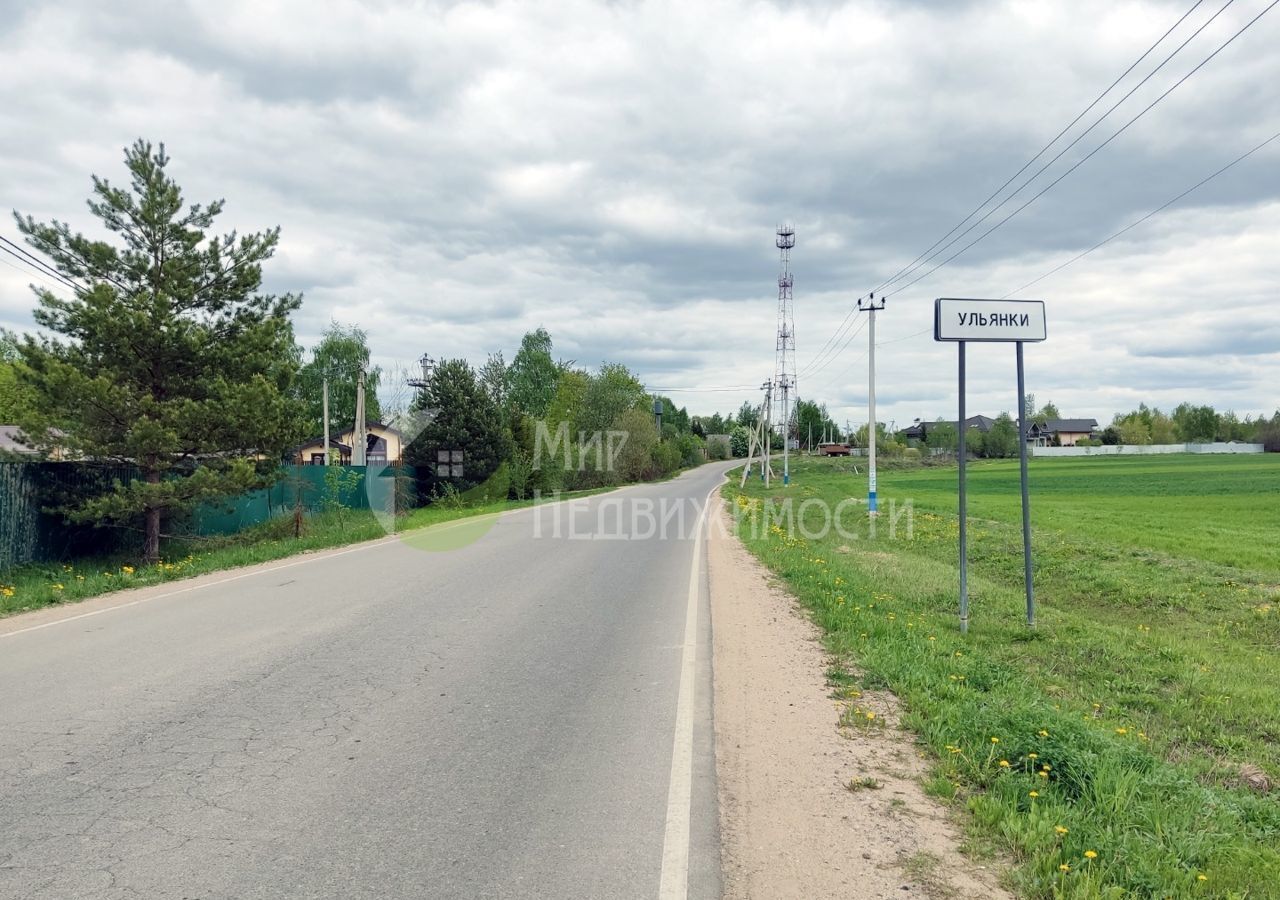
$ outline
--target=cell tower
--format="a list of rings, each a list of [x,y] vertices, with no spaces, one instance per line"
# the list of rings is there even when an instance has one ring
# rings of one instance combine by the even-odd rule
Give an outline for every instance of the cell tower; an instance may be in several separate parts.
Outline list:
[[[776,234],[776,245],[780,251],[780,271],[778,279],[778,298],[775,388],[781,396],[779,428],[783,438],[783,484],[789,484],[790,400],[796,388],[796,379],[793,373],[795,348],[795,339],[793,315],[793,279],[790,269],[790,252],[795,244],[795,232],[792,226],[784,224],[778,227]]]

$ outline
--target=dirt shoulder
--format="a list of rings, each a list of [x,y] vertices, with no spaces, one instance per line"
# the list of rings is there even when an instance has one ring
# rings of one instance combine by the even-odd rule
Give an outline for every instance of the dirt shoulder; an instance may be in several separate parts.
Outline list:
[[[918,778],[926,768],[909,734],[899,730],[893,696],[861,696],[856,701],[860,710],[874,712],[881,726],[866,729],[839,727],[847,701],[833,699],[825,674],[830,662],[818,639],[818,629],[731,533],[731,524],[721,502],[710,530],[708,553],[713,641],[715,733],[726,900],[801,898],[988,898],[1002,900],[1011,896],[996,886],[995,872],[977,866],[958,852],[960,839],[944,808],[924,795]]]

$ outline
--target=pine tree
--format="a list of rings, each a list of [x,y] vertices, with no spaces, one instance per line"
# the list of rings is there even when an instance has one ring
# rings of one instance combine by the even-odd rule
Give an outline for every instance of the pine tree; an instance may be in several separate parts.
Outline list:
[[[34,445],[93,463],[129,464],[140,469],[141,478],[100,495],[79,498],[63,510],[71,520],[129,525],[143,520],[145,561],[159,560],[163,518],[211,498],[234,494],[264,483],[298,430],[296,409],[287,396],[299,366],[288,314],[300,305],[300,297],[261,295],[261,264],[275,253],[279,228],[251,235],[210,235],[224,201],[185,207],[180,188],[166,170],[170,160],[163,147],[140,140],[125,151],[125,163],[132,177],[128,190],[95,176],[89,209],[119,241],[118,245],[86,237],[59,220],[44,224],[15,213],[19,229],[34,248],[48,257],[63,275],[84,287],[69,298],[38,287],[35,319],[50,335],[22,339],[20,372],[36,401],[21,425]]]
[[[510,439],[501,412],[464,359],[444,360],[435,369],[425,390],[419,394],[414,408],[419,411],[431,410],[431,419],[405,451],[405,461],[417,469],[419,483],[426,493],[435,493],[446,483],[461,492],[487,481],[509,455]],[[441,469],[441,452],[446,453],[448,470]],[[461,454],[456,461],[452,454]]]

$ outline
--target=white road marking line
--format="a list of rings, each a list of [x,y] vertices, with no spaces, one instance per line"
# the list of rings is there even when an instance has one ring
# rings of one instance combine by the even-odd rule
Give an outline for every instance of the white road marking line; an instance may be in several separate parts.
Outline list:
[[[686,900],[688,888],[693,751],[694,712],[698,613],[701,582],[700,575],[703,526],[711,496],[721,488],[719,484],[706,496],[695,527],[695,536],[689,580],[685,628],[664,835],[664,843],[658,900]]]

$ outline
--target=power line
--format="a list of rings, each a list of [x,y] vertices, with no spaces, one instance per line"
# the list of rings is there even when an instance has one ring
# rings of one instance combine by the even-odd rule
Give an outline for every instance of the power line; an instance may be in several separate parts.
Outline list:
[[[846,373],[867,356],[867,351],[864,351],[855,358],[839,373],[823,383],[822,388],[826,388],[840,380]],[[931,327],[900,337],[884,341],[877,341],[875,345],[878,348],[899,342],[928,333],[932,332],[932,325]]]
[[[1268,138],[1160,206],[1154,209],[1135,221],[1038,277],[1005,295],[1000,299],[1005,299],[1034,285],[1073,264],[1079,260],[1145,222],[1237,165],[1280,138],[1280,131]]]
[[[800,374],[809,374],[815,365],[824,355],[824,351],[842,336],[854,314],[858,311],[860,301],[864,298],[860,297],[846,314],[844,319],[819,350],[808,362]]]
[[[832,362],[838,358],[850,344],[861,332],[867,326],[867,319],[863,318],[858,327],[848,334],[843,343],[838,350],[834,350],[821,365],[806,373],[806,377],[811,377],[824,369]],[[858,311],[856,306],[854,311]]]
[[[881,290],[913,272],[930,259],[937,255],[934,251],[1000,194],[1039,159],[1108,95],[1205,1],[1197,0],[1160,37],[1016,172],[931,246],[887,280],[878,285],[873,292]],[[1166,64],[1235,0],[1228,0],[1221,8],[1123,97],[1034,175],[959,236],[941,248],[945,250],[1004,205],[1085,136]],[[828,365],[831,359],[814,368],[828,348],[840,340],[841,332],[846,331],[859,306],[855,302],[841,323],[807,365],[808,375]]]
[[[0,243],[9,246],[0,246],[0,249],[41,274],[49,276],[55,279],[65,286],[74,290],[83,292],[85,289],[21,247],[4,237],[0,235]]]
[[[968,244],[923,274],[895,288],[887,296],[892,296],[928,277],[967,251],[1028,207],[1107,146],[1215,57],[1275,6],[1280,0],[1272,0],[1271,3],[1203,60],[1100,144],[1024,203]]]
[[[1192,6],[1136,60],[1083,110],[1016,172],[931,246],[892,276],[874,289],[878,291],[890,286],[901,278],[908,275],[936,255],[933,251],[1000,194],[1042,156],[1114,89],[1205,1],[1197,0]],[[1014,196],[1078,142],[1165,65],[1235,0],[1227,0],[1226,4],[1167,57],[1122,98],[1033,176],[957,238],[956,241]]]

